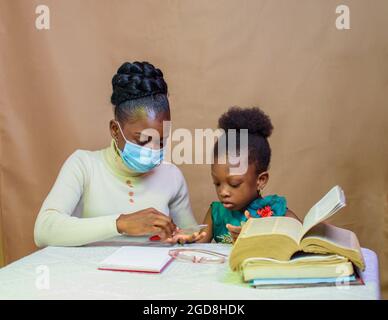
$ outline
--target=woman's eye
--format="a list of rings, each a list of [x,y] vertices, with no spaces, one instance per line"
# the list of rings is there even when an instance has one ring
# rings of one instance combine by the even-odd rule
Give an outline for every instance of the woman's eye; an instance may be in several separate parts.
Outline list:
[[[141,146],[143,146],[147,144],[149,142],[147,141],[137,141],[137,144]]]
[[[237,188],[242,184],[234,184],[229,186],[233,187],[231,188]]]
[[[137,144],[140,144],[138,145],[143,146],[149,143],[152,139],[152,137],[148,137],[144,136],[139,140],[137,140]]]
[[[213,183],[216,187],[220,186],[220,183],[213,182]]]
[[[166,141],[165,140],[161,140],[160,143],[160,148],[163,148],[164,146]]]

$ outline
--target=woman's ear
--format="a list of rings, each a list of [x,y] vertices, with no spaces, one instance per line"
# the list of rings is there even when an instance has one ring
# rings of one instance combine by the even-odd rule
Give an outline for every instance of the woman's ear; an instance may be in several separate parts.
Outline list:
[[[257,190],[260,192],[264,189],[269,179],[269,175],[268,171],[263,171],[265,172],[260,173],[257,179]]]
[[[112,119],[109,123],[110,132],[112,137],[116,142],[117,145],[119,141],[119,129],[116,121]]]

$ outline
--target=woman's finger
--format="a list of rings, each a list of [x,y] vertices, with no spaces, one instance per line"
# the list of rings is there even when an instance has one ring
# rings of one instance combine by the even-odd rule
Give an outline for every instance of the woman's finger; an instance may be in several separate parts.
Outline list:
[[[174,229],[173,224],[172,226],[171,222],[161,219],[158,217],[153,221],[153,225],[157,227],[162,228],[165,233],[166,233],[168,237],[171,237],[173,233]]]
[[[154,217],[164,221],[172,225],[176,226],[171,217],[168,216],[153,208],[150,209]]]
[[[157,226],[152,226],[150,232],[154,235],[155,235],[159,236],[161,241],[163,241],[167,239],[172,237],[167,234],[166,230],[161,227]]]
[[[163,224],[164,225],[169,225],[171,230],[175,230],[176,229],[176,225],[175,224],[171,218],[153,208],[148,208],[147,211],[148,212],[147,216],[147,220],[148,220],[150,225],[155,225],[154,221],[155,222],[156,221],[161,222],[157,225]]]
[[[165,243],[174,244],[178,243],[177,242],[177,239],[174,237],[169,237],[171,238],[167,238],[161,242]]]

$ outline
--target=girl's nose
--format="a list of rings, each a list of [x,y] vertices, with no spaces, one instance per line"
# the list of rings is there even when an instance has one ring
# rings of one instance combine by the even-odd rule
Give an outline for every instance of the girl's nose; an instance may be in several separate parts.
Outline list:
[[[226,198],[230,196],[230,193],[228,189],[226,188],[222,188],[220,191],[220,195],[222,198]]]

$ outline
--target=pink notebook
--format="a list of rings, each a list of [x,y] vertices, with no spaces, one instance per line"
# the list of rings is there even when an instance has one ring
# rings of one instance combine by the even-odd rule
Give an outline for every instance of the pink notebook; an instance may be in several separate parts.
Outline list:
[[[173,259],[168,253],[171,248],[159,247],[126,246],[119,249],[98,264],[98,269],[102,270],[131,272],[154,273],[161,273],[169,264]]]

